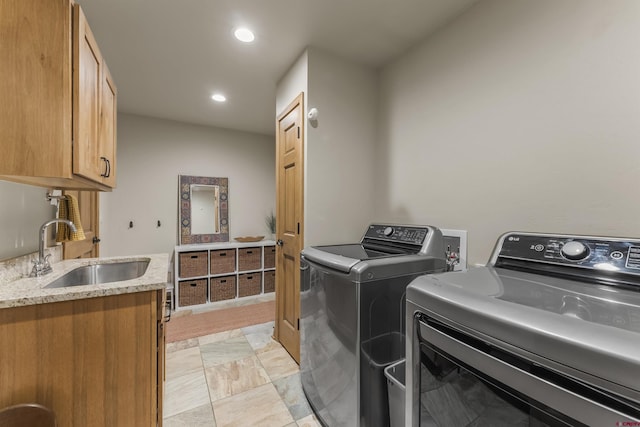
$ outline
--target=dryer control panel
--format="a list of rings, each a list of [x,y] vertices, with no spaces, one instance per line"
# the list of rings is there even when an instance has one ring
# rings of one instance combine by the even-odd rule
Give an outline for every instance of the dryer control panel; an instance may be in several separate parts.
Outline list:
[[[605,237],[558,235],[550,235],[531,233],[507,233],[501,237],[491,259],[490,264],[494,265],[501,260],[511,259],[566,267],[576,267],[580,268],[640,275],[640,240],[631,240]]]

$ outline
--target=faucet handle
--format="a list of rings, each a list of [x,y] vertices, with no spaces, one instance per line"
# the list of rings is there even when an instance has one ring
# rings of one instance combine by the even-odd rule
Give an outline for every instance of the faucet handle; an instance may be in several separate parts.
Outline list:
[[[49,254],[44,257],[42,263],[39,263],[40,273],[39,275],[44,275],[48,274],[52,272],[52,268],[49,262],[49,258],[51,257],[51,254]]]
[[[40,261],[39,259],[35,259],[31,261],[34,263],[30,274],[29,277],[38,277],[42,275],[43,265]]]

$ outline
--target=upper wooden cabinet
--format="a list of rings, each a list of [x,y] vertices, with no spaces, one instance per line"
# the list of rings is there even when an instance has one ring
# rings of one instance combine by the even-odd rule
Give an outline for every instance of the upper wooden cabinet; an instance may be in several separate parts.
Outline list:
[[[5,1],[0,2],[0,96],[4,100],[0,105],[0,145],[3,154],[0,158],[0,178],[28,184],[69,189],[94,189],[107,191],[115,187],[116,167],[116,124],[117,90],[80,6],[68,0],[35,0]]]

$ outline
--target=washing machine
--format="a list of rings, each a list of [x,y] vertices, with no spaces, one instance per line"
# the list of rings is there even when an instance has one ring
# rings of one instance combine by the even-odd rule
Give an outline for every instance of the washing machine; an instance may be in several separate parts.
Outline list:
[[[501,236],[487,265],[464,272],[418,277],[407,287],[406,416],[406,426],[456,427],[475,426],[640,426],[640,240],[627,238],[510,232]]]
[[[385,427],[389,425],[388,404],[384,367],[405,356],[405,289],[411,280],[422,274],[442,272],[447,268],[447,256],[442,233],[438,228],[430,226],[373,224],[368,227],[359,243],[308,247],[301,252],[301,310],[300,327],[301,351],[300,367],[302,387],[309,402],[321,423],[329,427]]]

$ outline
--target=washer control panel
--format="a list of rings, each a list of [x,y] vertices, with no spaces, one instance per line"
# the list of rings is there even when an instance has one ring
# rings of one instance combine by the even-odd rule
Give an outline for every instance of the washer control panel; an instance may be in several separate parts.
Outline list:
[[[422,245],[430,229],[427,227],[408,226],[394,225],[371,224],[369,227],[363,239],[370,238],[391,242],[404,243],[415,245]]]
[[[493,264],[497,258],[506,258],[593,269],[613,271],[640,275],[640,240],[629,240],[612,238],[584,236],[550,235],[519,233],[508,233],[501,238],[492,258]]]

